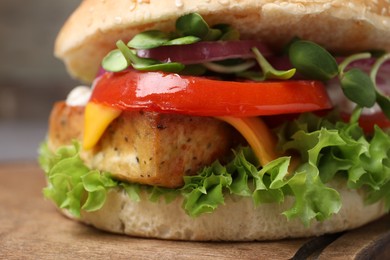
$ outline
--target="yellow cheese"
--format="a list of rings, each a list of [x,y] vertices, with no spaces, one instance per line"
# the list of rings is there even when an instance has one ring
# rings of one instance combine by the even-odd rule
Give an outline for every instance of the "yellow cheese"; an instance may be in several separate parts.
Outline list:
[[[93,148],[99,140],[110,123],[120,115],[122,111],[117,109],[92,102],[88,102],[85,109],[84,127],[83,148],[87,150]]]
[[[262,166],[279,157],[276,151],[276,138],[274,135],[265,124],[259,117],[247,117],[241,118],[231,117],[225,116],[227,117],[216,117],[219,119],[226,122],[231,125],[237,130],[241,133],[253,150],[259,161]]]

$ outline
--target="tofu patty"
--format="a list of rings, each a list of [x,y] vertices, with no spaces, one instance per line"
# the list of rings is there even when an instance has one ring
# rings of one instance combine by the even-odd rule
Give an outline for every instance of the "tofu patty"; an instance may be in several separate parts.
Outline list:
[[[210,117],[198,117],[174,114],[164,114],[152,112],[132,111],[124,111],[106,130],[95,147],[81,152],[81,157],[87,166],[93,169],[110,172],[115,178],[126,181],[171,188],[183,186],[183,176],[196,174],[203,167],[209,165],[217,159],[223,158],[231,152],[231,148],[241,139],[241,135],[226,123]],[[54,151],[61,146],[71,144],[74,139],[82,142],[84,119],[84,107],[67,106],[64,102],[57,102],[50,115],[48,141],[50,149]]]

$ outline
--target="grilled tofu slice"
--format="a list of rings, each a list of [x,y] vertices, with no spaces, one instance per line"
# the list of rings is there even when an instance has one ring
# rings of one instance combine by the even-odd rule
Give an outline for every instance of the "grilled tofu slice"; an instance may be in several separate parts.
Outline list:
[[[196,174],[203,167],[209,165],[214,161],[229,154],[232,147],[242,137],[230,125],[210,117],[199,117],[171,114],[163,114],[152,112],[133,112],[125,111],[114,121],[109,126],[95,147],[90,150],[80,152],[81,156],[87,166],[91,168],[110,172],[118,179],[126,181],[171,188],[183,186],[183,176]],[[72,144],[72,140],[82,141],[83,132],[84,108],[67,106],[64,102],[57,102],[54,107],[50,116],[48,140],[50,149],[54,151],[60,146]]]

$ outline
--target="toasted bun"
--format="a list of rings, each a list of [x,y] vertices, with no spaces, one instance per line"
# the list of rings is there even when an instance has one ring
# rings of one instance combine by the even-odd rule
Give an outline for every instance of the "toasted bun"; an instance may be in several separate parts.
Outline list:
[[[199,12],[210,24],[221,23],[229,23],[239,30],[244,38],[252,38],[261,39],[273,46],[281,46],[295,36],[314,41],[331,50],[338,51],[351,51],[371,49],[383,49],[390,50],[390,4],[385,0],[368,1],[358,0],[347,1],[343,0],[288,0],[282,1],[260,0],[250,0],[246,1],[236,0],[146,0],[142,1],[128,0],[107,0],[103,1],[85,0],[66,23],[58,37],[55,48],[55,54],[64,61],[71,75],[84,81],[91,81],[95,76],[101,61],[105,54],[115,47],[115,42],[120,39],[127,41],[137,33],[149,29],[172,30],[177,17],[190,12]]]
[[[134,236],[180,240],[215,241],[238,241],[269,240],[315,236],[327,233],[331,233],[356,228],[380,217],[385,214],[383,202],[370,205],[365,205],[361,196],[356,190],[349,190],[344,187],[336,187],[342,197],[342,209],[330,219],[323,222],[313,221],[309,227],[305,227],[298,219],[288,221],[282,212],[290,208],[293,202],[290,198],[282,204],[263,204],[255,209],[251,199],[226,195],[225,205],[221,206],[214,212],[210,214],[206,213],[196,218],[188,217],[181,206],[183,199],[179,198],[168,204],[164,201],[156,202],[149,201],[144,193],[140,202],[132,201],[124,191],[118,189],[110,191],[106,202],[102,209],[94,212],[82,212],[82,216],[79,221],[92,225],[100,229],[116,233],[125,234]],[[71,217],[66,211],[64,213]]]

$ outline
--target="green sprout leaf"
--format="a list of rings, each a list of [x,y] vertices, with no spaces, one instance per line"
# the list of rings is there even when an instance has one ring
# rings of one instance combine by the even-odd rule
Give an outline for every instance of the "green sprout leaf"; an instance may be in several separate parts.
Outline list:
[[[175,62],[168,62],[170,63],[166,63],[150,64],[152,65],[139,63],[137,64],[133,64],[133,67],[138,70],[145,71],[161,71],[174,73],[182,71],[184,69],[185,65]]]
[[[131,48],[138,49],[149,49],[161,46],[168,42],[170,38],[169,34],[156,30],[148,30],[150,31],[145,31],[140,33],[136,35],[129,41],[127,45]]]
[[[219,39],[221,37],[222,33],[220,30],[216,29],[214,29],[210,28],[208,34],[202,39],[205,41],[215,41]]]
[[[289,57],[292,64],[297,70],[300,73],[310,79],[313,79],[325,81],[329,80],[337,76],[338,72],[338,65],[334,57],[330,53],[320,46],[312,42],[298,40],[293,42],[290,46],[289,51]]]
[[[346,97],[357,104],[362,107],[371,107],[375,104],[376,100],[376,95],[375,86],[370,77],[365,73],[361,69],[354,68],[342,74],[344,75],[340,78],[341,87]]]
[[[222,34],[218,40],[225,41],[234,40],[238,40],[240,39],[240,35],[239,31],[234,28],[228,24],[217,24],[212,27],[213,29],[217,29],[221,31]]]
[[[273,68],[271,64],[267,61],[257,48],[252,48],[253,53],[254,52],[256,59],[258,63],[262,69],[263,73],[263,77],[262,78],[263,80],[270,79],[280,79],[285,80],[289,79],[295,75],[296,69],[292,69],[285,71],[277,70]]]
[[[352,55],[346,58],[339,66],[339,76],[340,84],[345,95],[348,98],[359,106],[362,107],[372,107],[375,103],[377,99],[377,91],[374,78],[376,74],[372,76],[372,72],[370,76],[361,70],[357,68],[353,68],[346,72],[345,71],[346,69],[352,62],[363,59],[367,59],[371,57],[371,53],[367,52]],[[352,118],[351,116],[351,122],[357,122],[358,118],[360,115],[360,110],[358,106],[355,110],[356,112]]]
[[[127,61],[129,65],[132,64],[137,64],[140,66],[146,67],[152,65],[159,63],[159,61],[147,58],[143,58],[139,57],[127,46],[126,45],[122,40],[118,40],[120,41],[117,41],[116,45],[123,55]]]
[[[176,28],[177,32],[184,36],[194,36],[198,37],[202,39],[206,37],[209,33],[210,29],[206,21],[199,14],[195,13],[192,13],[185,15],[178,18],[176,22]]]
[[[102,66],[106,71],[117,72],[124,70],[129,66],[127,59],[124,56],[120,50],[116,49],[110,52],[103,58],[102,62]]]
[[[138,70],[147,71],[162,71],[176,73],[183,71],[184,74],[195,73],[195,75],[203,75],[207,69],[203,66],[192,65],[187,70],[185,65],[177,62],[169,62],[165,63],[158,60],[147,58],[142,58],[137,55],[135,50],[144,49],[150,49],[165,46],[193,44],[202,40],[210,41],[223,40],[235,40],[239,39],[239,32],[227,24],[218,24],[211,29],[202,16],[196,13],[191,13],[178,18],[176,22],[176,31],[172,32],[164,32],[157,30],[150,30],[142,32],[134,36],[126,45],[120,40],[116,42],[117,48],[106,55],[102,62],[102,66],[106,71],[117,72],[125,70],[130,66]],[[252,66],[252,61],[249,63],[245,63],[233,68],[228,68],[228,70],[234,70],[231,73],[239,72]],[[217,64],[218,69],[222,69]]]
[[[125,69],[130,65],[134,67],[135,69],[145,71],[155,71],[174,72],[179,72],[184,69],[185,65],[180,63],[174,62],[163,63],[157,60],[145,58],[138,57],[122,40],[118,40],[116,44],[118,49],[110,52],[104,59],[102,64],[104,69],[108,71],[117,72]]]
[[[164,46],[171,45],[186,45],[195,43],[200,41],[201,39],[199,37],[191,36],[186,36],[182,37],[176,38],[164,43]]]

